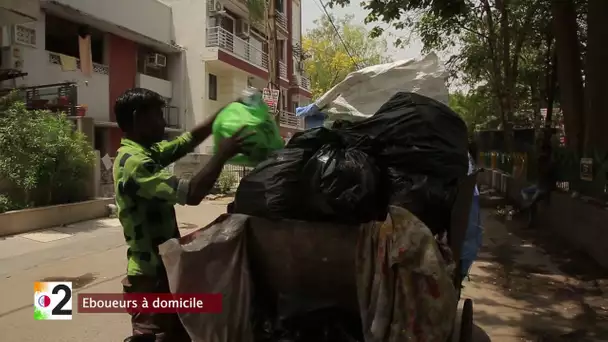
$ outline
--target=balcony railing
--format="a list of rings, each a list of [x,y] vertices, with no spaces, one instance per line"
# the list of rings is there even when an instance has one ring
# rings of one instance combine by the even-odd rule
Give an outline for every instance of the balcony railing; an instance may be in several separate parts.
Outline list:
[[[78,106],[77,97],[78,92],[76,83],[70,82],[64,83],[50,84],[10,89],[0,90],[0,95],[4,95],[12,91],[16,91],[19,97],[26,105],[28,109],[35,110],[48,110],[54,112],[63,112],[69,116],[77,116],[83,113],[81,108],[85,107]]]
[[[299,129],[305,130],[305,123],[304,118],[298,117],[293,113],[291,113],[286,111],[282,111],[280,112],[279,123],[280,125],[285,127]]]
[[[167,106],[163,108],[163,116],[165,120],[166,124],[166,127],[171,128],[178,129],[182,129],[180,122],[179,114],[179,110],[177,107],[171,106]]]
[[[275,13],[276,15],[276,20],[277,26],[278,28],[283,30],[283,31],[287,32],[287,18],[285,14],[277,10]]]
[[[304,89],[308,91],[311,91],[311,84],[309,78],[305,77],[306,76],[301,76],[301,82],[300,86]]]
[[[261,50],[248,43],[248,42],[238,37],[226,30],[220,27],[207,28],[207,46],[212,47],[218,47],[223,50],[260,68],[264,69],[268,69],[268,55]]]
[[[310,79],[304,76],[300,75],[293,75],[293,82],[297,84],[299,88],[303,89],[309,92],[311,91],[311,84]]]
[[[285,79],[283,80],[288,80],[287,73],[287,65],[283,62],[279,62],[279,74],[280,78]]]
[[[93,72],[105,75],[109,75],[109,68],[108,66],[96,63],[93,63]],[[60,54],[52,52],[48,52],[49,58],[49,63],[54,64],[61,65],[61,59]],[[76,59],[77,63],[77,67],[79,71],[80,69],[80,59]]]

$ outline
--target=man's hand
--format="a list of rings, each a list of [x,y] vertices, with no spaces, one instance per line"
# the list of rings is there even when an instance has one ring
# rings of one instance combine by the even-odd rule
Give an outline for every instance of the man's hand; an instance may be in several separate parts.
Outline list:
[[[255,132],[245,132],[247,126],[242,126],[234,135],[228,138],[223,139],[218,145],[218,155],[223,160],[227,161],[228,160],[237,154],[242,152],[243,147],[245,147],[245,140],[251,136],[255,134]]]

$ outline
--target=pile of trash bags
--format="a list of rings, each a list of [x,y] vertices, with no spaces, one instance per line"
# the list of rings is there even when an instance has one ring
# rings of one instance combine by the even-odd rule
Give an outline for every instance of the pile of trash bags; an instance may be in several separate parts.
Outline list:
[[[243,124],[256,131],[248,150],[232,161],[256,167],[241,180],[229,212],[206,227],[179,240],[172,239],[159,246],[173,293],[220,293],[224,295],[222,313],[211,315],[180,313],[181,320],[194,341],[296,342],[444,341],[451,334],[458,294],[452,283],[453,262],[444,256],[436,238],[449,228],[458,182],[468,172],[467,129],[462,119],[446,105],[445,70],[436,56],[430,55],[420,60],[403,61],[368,67],[354,72],[304,110],[309,115],[324,114],[326,125],[295,134],[283,148],[277,128],[258,94],[224,108],[213,128],[215,141],[231,135]]]
[[[415,93],[399,92],[393,96],[371,117],[354,123],[335,121],[331,129],[321,127],[298,133],[291,139],[285,148],[274,152],[241,181],[237,191],[233,208],[233,212],[274,219],[294,219],[355,224],[385,219],[388,205],[396,205],[406,208],[417,216],[436,234],[445,231],[449,225],[451,207],[456,194],[457,180],[467,175],[468,168],[467,141],[467,128],[460,116],[439,101]]]

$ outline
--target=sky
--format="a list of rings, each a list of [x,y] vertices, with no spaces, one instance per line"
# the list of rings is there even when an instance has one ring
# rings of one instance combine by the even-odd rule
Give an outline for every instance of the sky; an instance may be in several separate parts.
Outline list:
[[[387,55],[391,57],[395,60],[415,58],[421,56],[422,43],[415,37],[410,37],[409,45],[404,49],[396,49],[393,44],[396,36],[406,37],[407,33],[403,32],[399,32],[393,28],[387,28],[384,34],[388,43],[388,48]],[[320,4],[319,0],[302,0],[302,30],[303,34],[314,27],[313,21],[325,15]],[[328,12],[340,17],[350,14],[354,15],[354,22],[359,22],[363,23],[368,12],[359,6],[361,0],[351,0],[351,4],[345,8],[336,7],[330,10],[328,7]],[[367,24],[367,28],[371,30],[376,24]],[[327,3],[327,0],[323,0],[323,3]],[[390,34],[385,33],[390,31]]]

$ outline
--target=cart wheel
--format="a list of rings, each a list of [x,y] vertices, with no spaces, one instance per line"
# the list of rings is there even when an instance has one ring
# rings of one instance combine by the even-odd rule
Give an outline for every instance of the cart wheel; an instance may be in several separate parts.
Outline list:
[[[459,342],[473,342],[473,303],[471,299],[466,299],[463,306],[461,319],[460,338]]]

